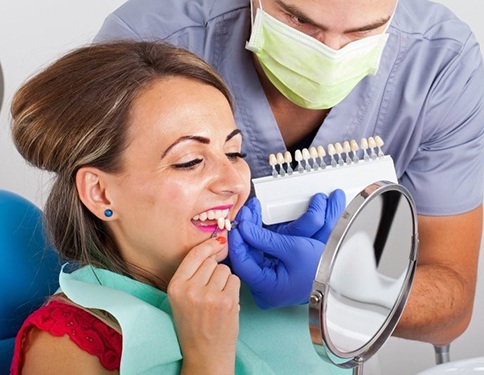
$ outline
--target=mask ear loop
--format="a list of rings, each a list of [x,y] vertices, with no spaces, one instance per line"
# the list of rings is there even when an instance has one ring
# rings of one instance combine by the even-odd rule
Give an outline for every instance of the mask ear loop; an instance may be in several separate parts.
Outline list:
[[[254,23],[254,3],[253,5],[254,0],[250,0],[250,6],[251,20],[251,24],[253,27]],[[263,0],[259,0],[260,9],[263,10],[262,1]]]
[[[383,33],[383,34],[387,33],[388,29],[389,28],[392,21],[396,12],[398,6],[399,0],[397,0],[396,3],[394,10],[389,20]]]

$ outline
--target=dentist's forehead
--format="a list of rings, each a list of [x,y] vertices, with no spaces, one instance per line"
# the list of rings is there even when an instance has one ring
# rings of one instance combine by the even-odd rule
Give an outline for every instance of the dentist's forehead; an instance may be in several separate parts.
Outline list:
[[[366,14],[356,13],[357,10],[365,10],[366,13],[370,14],[384,12],[392,12],[397,3],[397,0],[303,0],[254,0],[254,4],[264,8],[268,6],[271,7],[278,6],[284,9],[295,9],[306,13],[307,15],[317,19],[322,18],[330,14],[335,15],[349,15],[354,18],[364,17]]]
[[[254,0],[255,4],[261,4],[264,9],[268,11],[282,11],[294,16],[305,22],[318,27],[324,31],[333,31],[345,33],[363,30],[369,30],[385,23],[391,18],[398,0],[295,0]]]

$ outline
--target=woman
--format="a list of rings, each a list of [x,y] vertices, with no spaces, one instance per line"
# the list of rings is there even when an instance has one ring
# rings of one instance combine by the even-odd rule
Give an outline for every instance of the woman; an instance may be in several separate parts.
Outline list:
[[[17,92],[12,103],[13,137],[19,152],[33,166],[56,173],[56,177],[45,207],[48,230],[61,256],[80,265],[71,273],[66,265],[60,275],[61,291],[27,319],[18,335],[12,372],[27,374],[52,373],[87,374],[122,373],[182,373],[187,374],[278,373],[278,366],[290,370],[285,362],[321,369],[322,363],[312,349],[307,328],[307,310],[296,307],[266,311],[258,309],[229,267],[221,263],[228,255],[227,231],[249,195],[250,172],[241,152],[242,135],[234,124],[229,93],[218,75],[204,62],[190,53],[164,44],[124,41],[81,48],[66,55],[29,81]],[[288,337],[281,346],[281,337]]]

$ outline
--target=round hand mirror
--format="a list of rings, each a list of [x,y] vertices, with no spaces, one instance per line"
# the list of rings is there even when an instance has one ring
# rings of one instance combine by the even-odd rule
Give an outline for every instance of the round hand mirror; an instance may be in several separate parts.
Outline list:
[[[315,277],[309,304],[309,327],[314,348],[323,359],[343,368],[353,368],[353,374],[362,374],[364,362],[377,352],[393,331],[400,317],[409,294],[415,271],[418,246],[417,220],[414,202],[407,189],[401,185],[384,181],[380,181],[366,187],[349,203],[336,225],[329,238]]]

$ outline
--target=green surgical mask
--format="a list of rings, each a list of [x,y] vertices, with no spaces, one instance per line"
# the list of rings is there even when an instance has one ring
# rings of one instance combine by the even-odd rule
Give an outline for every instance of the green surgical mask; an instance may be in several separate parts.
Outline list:
[[[247,49],[255,53],[265,74],[274,86],[286,97],[292,102],[301,107],[309,109],[326,109],[331,108],[341,102],[364,77],[375,75],[378,69],[384,47],[388,37],[387,33],[371,36],[350,43],[338,50],[333,49],[313,38],[279,21],[259,8],[252,26],[251,36],[246,46]]]

